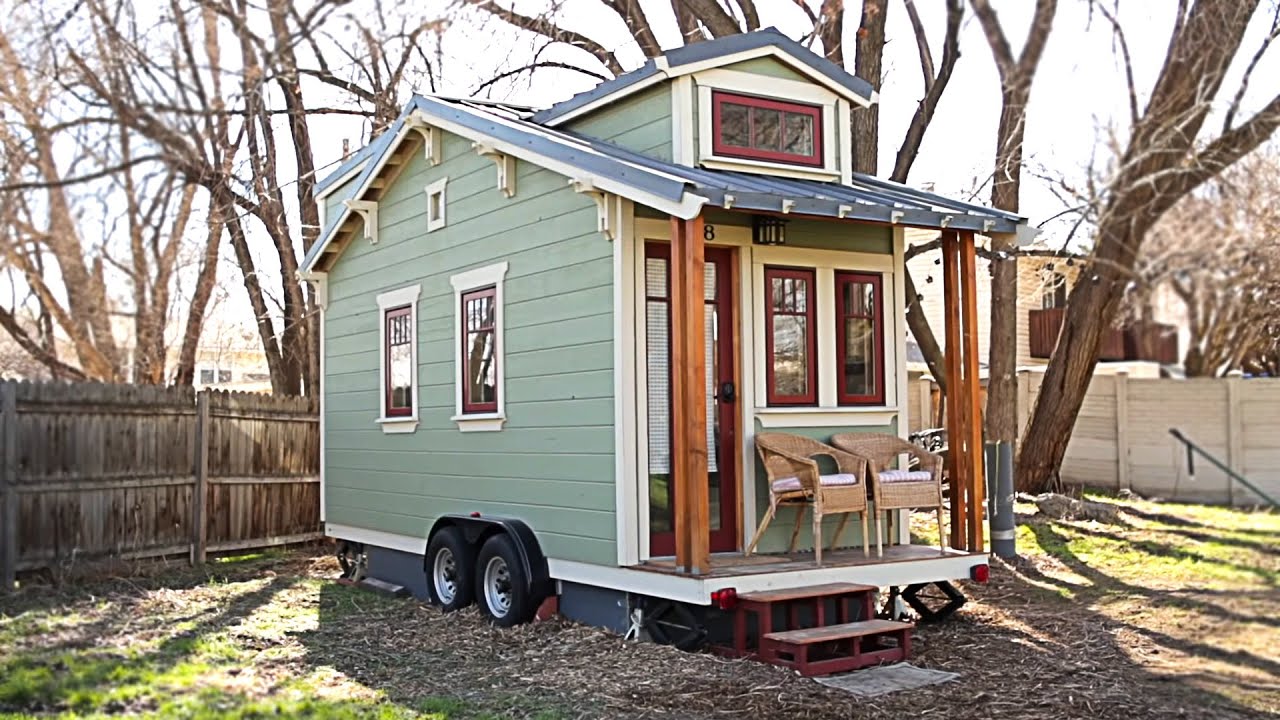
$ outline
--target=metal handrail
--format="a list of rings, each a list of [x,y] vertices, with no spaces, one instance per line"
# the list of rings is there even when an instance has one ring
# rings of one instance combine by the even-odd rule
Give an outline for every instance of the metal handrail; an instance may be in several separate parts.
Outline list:
[[[1246,478],[1210,454],[1192,441],[1176,428],[1170,428],[1169,433],[1176,439],[1186,445],[1188,469],[1190,475],[1194,479],[1194,457],[1197,453],[1226,474],[1232,479],[1238,482],[1263,500],[1265,504],[1273,508],[1280,508],[1280,503],[1261,490]]]

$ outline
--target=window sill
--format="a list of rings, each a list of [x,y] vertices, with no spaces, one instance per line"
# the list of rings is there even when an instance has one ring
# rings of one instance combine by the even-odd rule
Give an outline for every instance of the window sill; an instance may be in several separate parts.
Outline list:
[[[451,419],[456,422],[460,432],[490,432],[501,431],[506,419],[503,413],[477,413],[473,414],[454,415]]]
[[[820,167],[788,163],[721,156],[708,156],[701,159],[700,165],[709,169],[746,171],[759,170],[769,170],[773,174],[808,179],[813,179],[825,181],[838,181],[841,177],[839,172]]]
[[[899,414],[899,408],[887,406],[871,406],[867,407],[757,407],[754,412],[762,428],[790,428],[852,426],[856,427],[889,425]]]
[[[415,432],[419,422],[418,418],[415,414],[411,416],[398,416],[378,418],[375,422],[380,425],[384,434],[403,434]]]

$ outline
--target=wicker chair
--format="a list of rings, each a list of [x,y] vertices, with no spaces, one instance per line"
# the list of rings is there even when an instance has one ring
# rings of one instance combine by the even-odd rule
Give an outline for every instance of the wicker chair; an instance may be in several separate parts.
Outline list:
[[[945,555],[946,549],[942,487],[943,459],[893,435],[865,433],[845,433],[832,436],[831,443],[842,450],[861,458],[867,463],[875,507],[877,550],[878,555],[882,555],[881,510],[937,508],[940,548]],[[898,470],[890,467],[901,453],[911,455],[919,462],[916,470]]]
[[[815,562],[822,565],[822,519],[825,514],[841,513],[842,517],[832,540],[831,549],[835,548],[851,512],[860,513],[864,556],[869,555],[867,525],[866,464],[864,460],[809,438],[781,433],[760,433],[755,436],[756,447],[767,473],[770,491],[770,506],[745,553],[751,555],[781,505],[797,505],[796,523],[792,532],[789,551],[794,553],[806,507],[812,505]],[[824,455],[833,458],[839,473],[823,476],[814,457]]]

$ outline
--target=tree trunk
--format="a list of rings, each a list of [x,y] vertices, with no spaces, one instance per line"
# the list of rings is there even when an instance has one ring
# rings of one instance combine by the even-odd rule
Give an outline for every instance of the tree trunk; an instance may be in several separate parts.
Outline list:
[[[211,211],[208,223],[209,229],[203,258],[187,317],[177,368],[175,372],[174,384],[182,386],[190,386],[194,384],[194,372],[207,306],[216,283],[218,258],[223,225],[214,207]]]
[[[860,24],[857,35],[854,75],[869,82],[875,90],[879,92],[882,76],[882,63],[885,38],[885,24],[888,0],[864,0]],[[854,108],[851,113],[853,145],[853,171],[874,176],[878,168],[879,104],[866,108]]]

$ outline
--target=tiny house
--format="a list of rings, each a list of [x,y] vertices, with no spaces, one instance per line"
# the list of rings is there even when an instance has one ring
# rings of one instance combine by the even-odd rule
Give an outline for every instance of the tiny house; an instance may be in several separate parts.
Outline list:
[[[912,544],[904,511],[883,512],[883,552],[867,554],[855,522],[816,563],[811,528],[780,516],[746,555],[770,496],[753,438],[765,431],[825,440],[837,432],[906,433],[904,228],[936,229],[956,247],[955,300],[973,275],[973,233],[1020,233],[1022,218],[852,172],[851,116],[877,100],[871,86],[772,29],[680,48],[545,110],[485,101],[415,96],[397,122],[318,185],[325,228],[304,261],[302,277],[316,287],[322,316],[322,514],[327,534],[364,550],[368,573],[453,609],[474,602],[504,625],[526,620],[547,596],[570,618],[625,631],[646,603],[695,611],[736,596],[841,583],[894,587],[967,577],[986,562],[981,533],[980,453],[953,439],[952,516],[971,522],[952,527],[950,548]],[[954,403],[959,430],[976,430],[963,396]]]

